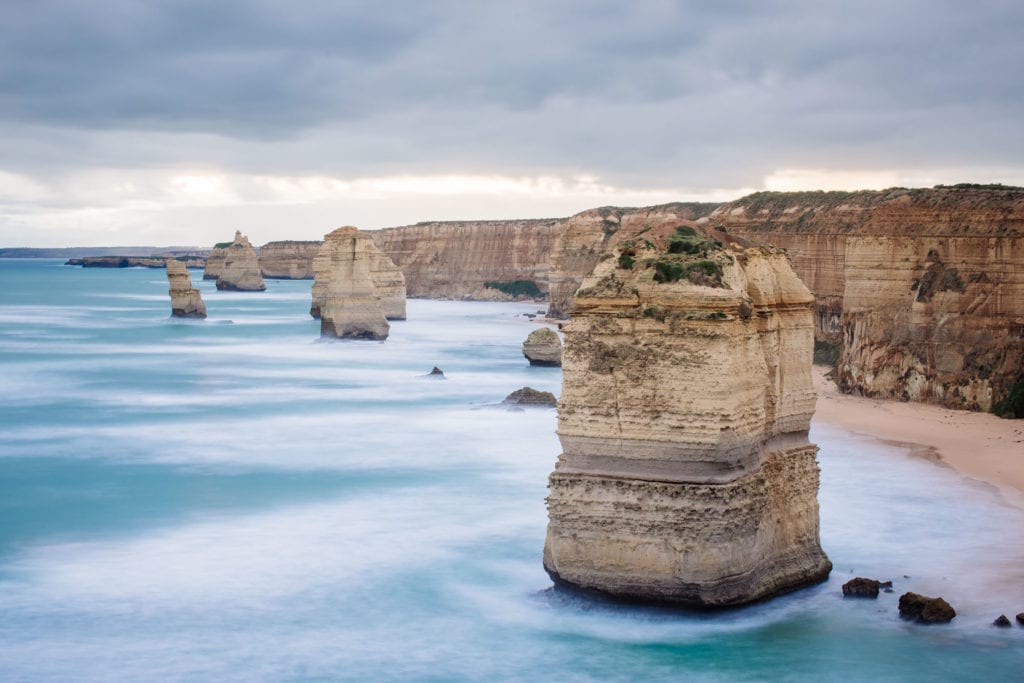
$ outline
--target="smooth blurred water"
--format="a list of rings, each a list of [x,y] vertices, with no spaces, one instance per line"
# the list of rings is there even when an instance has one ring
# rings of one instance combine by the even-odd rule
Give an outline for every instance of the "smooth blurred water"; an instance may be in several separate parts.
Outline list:
[[[1024,669],[1024,628],[991,628],[994,616],[1024,611],[1024,511],[1003,503],[995,492],[896,448],[816,424],[812,435],[820,446],[822,542],[836,567],[828,583],[752,607],[714,614],[613,605],[553,591],[541,565],[547,476],[558,453],[554,409],[508,410],[497,405],[508,392],[526,385],[559,393],[559,370],[528,367],[519,350],[537,305],[409,301],[409,321],[394,322],[387,342],[318,342],[318,324],[307,316],[310,282],[269,281],[266,293],[225,293],[198,279],[211,317],[203,322],[171,321],[163,271],[65,268],[59,261],[0,260],[0,670],[3,681],[432,681],[841,680],[845,681],[1020,680]],[[945,596],[959,611],[952,625],[924,628],[899,621],[895,601],[905,589]],[[896,591],[873,601],[843,601],[838,587],[854,575],[894,579]],[[449,377],[442,381],[420,377],[436,365]]]

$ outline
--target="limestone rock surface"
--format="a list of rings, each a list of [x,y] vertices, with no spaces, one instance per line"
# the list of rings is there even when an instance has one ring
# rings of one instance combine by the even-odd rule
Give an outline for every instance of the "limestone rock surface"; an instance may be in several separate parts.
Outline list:
[[[313,287],[315,303],[319,301],[322,337],[379,340],[387,339],[390,327],[383,312],[381,300],[376,291],[371,274],[374,262],[379,252],[368,235],[354,227],[346,226],[327,234],[314,260],[315,283]]]
[[[561,366],[562,343],[557,333],[546,327],[541,327],[530,333],[524,342],[522,352],[532,366],[545,366],[554,367]]]
[[[807,439],[816,400],[810,374],[813,340],[812,295],[794,274],[783,251],[722,241],[722,235],[652,230],[603,259],[575,294],[573,317],[564,327],[563,384],[558,414],[558,435],[564,450],[549,481],[549,520],[543,564],[556,583],[599,591],[619,598],[713,607],[742,604],[824,580],[832,568],[819,543],[817,447]]]
[[[386,320],[406,320],[406,298],[405,279],[402,272],[389,257],[378,249],[368,232],[359,231],[361,255],[367,259],[368,273]],[[312,288],[312,301],[310,313],[313,318],[320,318],[323,304],[326,294],[330,289],[335,270],[331,268],[323,267],[318,272],[314,264],[314,284]],[[322,246],[318,254],[323,251]]]
[[[217,243],[212,247],[206,261],[203,276],[203,280],[217,280],[223,270],[228,248],[232,242]]]
[[[321,241],[292,241],[273,241],[261,246],[259,252],[259,262],[262,275],[266,278],[285,279],[314,279],[313,261],[322,243]]]
[[[166,261],[166,272],[169,282],[169,293],[171,301],[172,317],[195,318],[207,318],[206,308],[199,291],[192,287],[190,274],[185,264],[173,258]]]
[[[262,291],[267,289],[261,273],[258,258],[247,237],[236,231],[234,240],[224,251],[224,260],[218,276],[216,285],[218,290],[239,291]]]

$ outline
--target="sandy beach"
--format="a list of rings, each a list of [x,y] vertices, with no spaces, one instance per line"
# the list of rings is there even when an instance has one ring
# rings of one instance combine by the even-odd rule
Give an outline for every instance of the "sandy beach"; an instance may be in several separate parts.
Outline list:
[[[996,486],[1006,497],[1008,502],[1020,505],[1024,502],[1024,420],[1005,420],[990,414],[956,410],[925,404],[875,399],[842,394],[828,375],[828,368],[814,365],[813,372],[818,399],[814,421],[842,427],[852,432],[907,446],[916,455],[938,460],[969,477]]]

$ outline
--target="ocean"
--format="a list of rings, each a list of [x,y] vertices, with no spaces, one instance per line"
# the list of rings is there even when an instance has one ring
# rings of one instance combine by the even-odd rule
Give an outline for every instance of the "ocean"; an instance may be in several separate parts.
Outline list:
[[[991,620],[1024,611],[1024,511],[1003,501],[996,491],[893,446],[815,422],[811,436],[821,447],[821,539],[836,568],[827,583],[742,609],[699,613],[610,603],[553,589],[540,563],[546,523],[546,479],[559,452],[554,408],[508,409],[499,402],[523,385],[559,393],[559,368],[530,368],[520,353],[537,304],[409,300],[407,321],[394,321],[387,342],[320,342],[318,322],[308,318],[310,282],[270,280],[264,293],[218,292],[193,271],[211,317],[204,321],[171,320],[164,271],[83,269],[52,260],[0,260],[0,681],[902,681],[1021,680],[1024,670],[1024,628],[996,629]],[[952,624],[928,627],[905,623],[897,617],[896,599],[907,590],[945,597],[959,612]],[[894,592],[873,600],[843,600],[840,585],[855,575],[894,580]],[[444,381],[423,377],[434,365],[445,371]]]

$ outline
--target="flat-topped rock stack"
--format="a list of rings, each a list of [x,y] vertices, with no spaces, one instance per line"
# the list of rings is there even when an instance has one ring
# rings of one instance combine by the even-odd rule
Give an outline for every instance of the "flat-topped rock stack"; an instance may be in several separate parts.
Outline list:
[[[379,250],[369,234],[349,226],[336,230],[325,237],[324,246],[331,235],[339,234],[338,239],[349,239],[349,232],[345,232],[342,238],[340,231],[356,230],[359,234],[360,248],[368,260],[368,272],[382,311],[387,320],[406,320],[406,292],[404,275],[388,256]],[[324,299],[334,277],[335,270],[322,264],[321,270],[317,271],[316,261],[314,258],[314,270],[315,280],[312,289],[312,299],[310,314],[313,318],[320,318]],[[336,245],[329,248],[331,253],[336,252]],[[318,252],[318,257],[323,251],[323,245]],[[369,245],[364,241],[370,240]]]
[[[171,258],[166,260],[166,272],[169,282],[169,293],[171,301],[172,317],[193,318],[207,318],[206,308],[199,291],[192,287],[190,274],[185,264],[175,259]]]
[[[564,450],[550,478],[549,521],[543,565],[556,582],[625,599],[713,607],[743,604],[824,580],[832,568],[819,543],[817,448],[807,438],[816,399],[811,380],[813,338],[812,295],[794,274],[784,251],[738,244],[724,234],[682,228],[655,228],[636,240],[626,240],[587,277],[573,299],[573,318],[564,328],[563,383],[557,432]]]
[[[216,285],[218,290],[235,291],[262,291],[266,289],[266,285],[262,276],[257,255],[247,237],[236,231],[234,240],[224,251],[223,264],[218,275]]]
[[[372,274],[381,255],[368,235],[354,227],[346,226],[329,233],[313,262],[315,277],[313,288],[313,305],[321,318],[321,336],[326,337],[377,340],[387,339],[390,327],[385,316],[381,299],[374,284]],[[403,289],[403,312],[404,316],[404,293]]]

